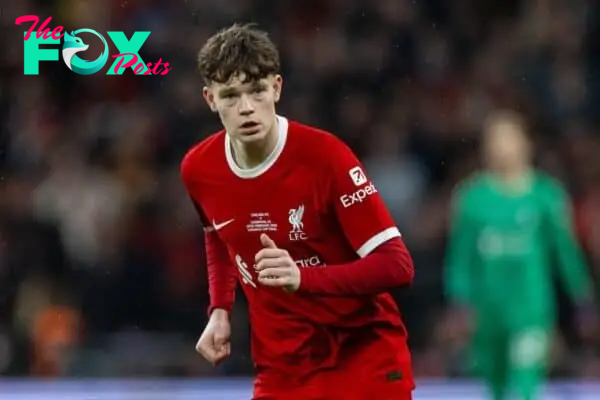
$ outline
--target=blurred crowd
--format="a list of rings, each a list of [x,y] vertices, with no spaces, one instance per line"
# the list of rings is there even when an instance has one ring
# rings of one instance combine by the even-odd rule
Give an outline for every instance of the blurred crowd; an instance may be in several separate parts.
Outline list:
[[[592,0],[353,0],[185,0],[21,0],[3,4],[0,22],[0,375],[59,376],[249,374],[248,326],[242,295],[234,315],[234,346],[232,358],[216,371],[194,353],[194,344],[206,321],[207,285],[198,220],[180,183],[179,162],[188,148],[220,126],[201,99],[202,84],[195,70],[195,56],[204,41],[216,30],[237,21],[252,21],[269,31],[281,50],[285,82],[280,114],[339,134],[359,154],[397,221],[414,256],[418,275],[413,289],[396,294],[411,333],[417,376],[440,376],[468,374],[461,337],[458,322],[446,316],[441,277],[448,219],[448,200],[453,186],[479,165],[478,140],[482,118],[497,107],[521,111],[532,125],[539,165],[564,181],[573,195],[578,235],[596,279],[600,275],[600,10]],[[139,53],[145,62],[168,61],[173,70],[162,76],[105,76],[105,70],[87,77],[73,73],[61,62],[41,62],[39,75],[23,75],[23,31],[30,27],[14,25],[15,18],[29,14],[53,18],[48,27],[65,26],[69,31],[88,27],[97,31],[152,32]],[[558,375],[600,378],[599,339],[582,340],[574,333],[570,301],[561,295],[561,330],[557,332],[553,355],[553,372]],[[101,51],[92,44],[85,56],[95,59]]]

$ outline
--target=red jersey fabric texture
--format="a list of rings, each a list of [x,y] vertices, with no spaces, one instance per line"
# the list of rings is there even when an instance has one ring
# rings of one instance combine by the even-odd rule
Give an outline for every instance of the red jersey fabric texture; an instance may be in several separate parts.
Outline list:
[[[373,184],[366,175],[362,166],[350,149],[334,135],[278,116],[278,141],[274,151],[260,166],[247,170],[239,169],[234,160],[228,135],[221,131],[209,137],[191,149],[182,161],[181,171],[184,184],[198,211],[205,230],[211,306],[230,310],[233,304],[236,280],[241,284],[249,305],[252,355],[257,370],[283,374],[290,380],[301,382],[316,371],[337,368],[346,345],[367,331],[372,331],[383,341],[393,343],[393,359],[410,368],[410,355],[406,341],[407,335],[394,299],[385,291],[392,287],[411,283],[414,275],[412,261],[395,224]],[[281,289],[264,287],[258,281],[253,266],[256,253],[262,248],[259,237],[263,233],[268,234],[280,248],[287,250],[301,270],[301,285],[297,292],[289,293]],[[410,371],[401,373],[412,384]]]

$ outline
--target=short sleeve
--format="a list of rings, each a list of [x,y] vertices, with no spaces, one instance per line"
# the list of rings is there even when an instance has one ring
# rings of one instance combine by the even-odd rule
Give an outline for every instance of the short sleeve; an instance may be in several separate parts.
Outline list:
[[[367,177],[364,168],[350,149],[339,140],[331,153],[329,174],[330,178],[329,194],[333,202],[337,218],[347,239],[360,257],[364,257],[386,241],[402,236],[372,181]]]

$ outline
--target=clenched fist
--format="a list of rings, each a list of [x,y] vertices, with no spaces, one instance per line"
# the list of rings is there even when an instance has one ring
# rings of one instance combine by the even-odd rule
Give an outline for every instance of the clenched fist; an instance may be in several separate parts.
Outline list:
[[[219,364],[229,356],[231,352],[230,338],[231,336],[231,327],[227,311],[220,309],[215,309],[211,315],[208,323],[198,341],[196,345],[196,351],[202,355],[205,359],[215,366]]]

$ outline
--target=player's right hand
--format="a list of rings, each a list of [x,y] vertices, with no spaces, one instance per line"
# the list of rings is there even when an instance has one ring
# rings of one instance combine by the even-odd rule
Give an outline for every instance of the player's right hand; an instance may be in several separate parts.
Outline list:
[[[212,313],[208,323],[198,341],[196,345],[196,351],[202,355],[205,359],[215,366],[219,364],[229,356],[231,352],[230,338],[231,334],[231,327],[227,311],[219,309],[215,309]]]

